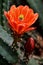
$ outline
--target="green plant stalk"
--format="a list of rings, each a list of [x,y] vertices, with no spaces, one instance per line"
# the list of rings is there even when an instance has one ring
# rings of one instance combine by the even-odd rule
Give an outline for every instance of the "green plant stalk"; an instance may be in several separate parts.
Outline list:
[[[4,43],[2,39],[0,39],[0,54],[4,57],[5,57],[6,60],[10,63],[16,63],[18,60],[17,53],[12,51],[12,50],[5,42]]]

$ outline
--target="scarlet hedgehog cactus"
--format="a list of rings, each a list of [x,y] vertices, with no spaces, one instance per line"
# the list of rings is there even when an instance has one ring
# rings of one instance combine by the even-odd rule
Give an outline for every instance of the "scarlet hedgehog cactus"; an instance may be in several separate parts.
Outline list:
[[[14,5],[13,4],[8,12],[4,11],[4,15],[5,15],[7,19],[9,24],[10,24],[10,26],[14,33],[15,32],[18,34],[22,34],[28,31],[36,29],[34,27],[30,27],[31,25],[35,23],[35,22],[38,18],[38,13],[35,13],[34,15],[34,11],[26,5],[24,6],[21,5],[17,7]]]
[[[27,41],[24,46],[25,50],[25,52],[31,54],[35,47],[35,40],[31,37],[27,39]]]

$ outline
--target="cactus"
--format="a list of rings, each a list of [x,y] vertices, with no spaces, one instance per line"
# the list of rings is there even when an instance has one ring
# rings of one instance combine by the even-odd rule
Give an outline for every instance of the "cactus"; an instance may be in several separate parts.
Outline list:
[[[29,7],[30,7],[35,10],[34,11],[39,13],[39,19],[37,20],[37,22],[39,25],[38,26],[41,27],[41,29],[43,30],[43,3],[42,0],[0,0],[0,55],[2,55],[0,56],[0,64],[2,63],[2,64],[4,64],[4,65],[8,65],[8,64],[11,65],[11,64],[16,64],[16,65],[36,65],[37,64],[37,65],[40,65],[43,64],[43,58],[41,58],[39,57],[37,58],[37,56],[35,56],[34,55],[31,57],[30,55],[28,59],[27,56],[25,55],[26,52],[25,51],[24,45],[29,37],[32,37],[35,40],[35,46],[36,44],[38,45],[39,44],[39,46],[42,49],[42,47],[41,47],[42,45],[41,44],[43,43],[39,41],[39,39],[37,37],[39,36],[41,40],[42,39],[43,41],[42,36],[40,34],[37,29],[33,31],[31,31],[24,34],[23,36],[21,36],[21,38],[20,38],[20,43],[18,42],[15,43],[15,38],[14,38],[14,35],[12,34],[12,31],[10,29],[6,19],[4,15],[4,10],[8,11],[10,9],[10,7],[12,4],[15,4],[17,6],[22,4],[22,5],[29,5]],[[32,54],[34,54],[35,49],[32,53]],[[6,61],[3,63],[4,58]],[[2,62],[1,59],[3,59]],[[1,56],[3,56],[1,57]],[[2,58],[2,57],[4,57]],[[12,63],[10,64],[10,63]],[[14,44],[13,43],[14,43]]]
[[[0,25],[1,30],[0,28],[0,54],[4,57],[5,57],[6,60],[11,63],[13,62],[13,63],[17,61],[13,59],[16,59],[17,57],[17,55],[13,53],[17,53],[16,52],[12,52],[11,48],[10,47],[11,43],[13,42],[13,38],[5,31],[3,30],[1,26]],[[9,40],[8,41],[8,39],[9,39]],[[16,56],[15,57],[15,55],[16,55]]]

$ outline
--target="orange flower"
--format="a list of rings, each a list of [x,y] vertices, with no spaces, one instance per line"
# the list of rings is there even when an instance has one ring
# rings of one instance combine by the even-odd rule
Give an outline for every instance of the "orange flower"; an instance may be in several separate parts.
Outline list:
[[[8,22],[10,25],[12,30],[18,34],[23,34],[25,32],[35,29],[34,27],[29,27],[33,24],[34,24],[38,17],[38,13],[35,13],[34,15],[34,11],[26,5],[27,6],[23,6],[21,5],[17,7],[14,5],[13,4],[8,12],[4,11],[4,14],[8,20]]]

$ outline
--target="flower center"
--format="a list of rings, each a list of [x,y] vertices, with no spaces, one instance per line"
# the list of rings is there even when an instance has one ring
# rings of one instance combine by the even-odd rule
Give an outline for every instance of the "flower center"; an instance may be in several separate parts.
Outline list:
[[[19,17],[20,20],[23,20],[24,19],[24,15],[21,14]]]

